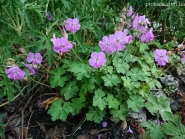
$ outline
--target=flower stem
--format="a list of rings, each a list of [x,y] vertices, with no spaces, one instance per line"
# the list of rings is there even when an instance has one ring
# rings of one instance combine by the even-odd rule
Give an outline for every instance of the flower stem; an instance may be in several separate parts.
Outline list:
[[[35,82],[39,84],[47,87],[49,88],[51,87],[47,85],[37,81],[29,76],[30,79]]]
[[[67,136],[73,136],[79,128],[86,120],[86,116],[85,116],[76,127],[70,135]]]

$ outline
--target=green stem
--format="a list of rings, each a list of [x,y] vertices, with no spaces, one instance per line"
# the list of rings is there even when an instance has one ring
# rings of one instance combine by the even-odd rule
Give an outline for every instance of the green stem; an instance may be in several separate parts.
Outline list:
[[[41,64],[40,66],[44,69],[49,73],[49,70],[45,68],[46,67]]]
[[[86,115],[80,122],[69,136],[73,135],[71,136],[73,136],[79,128],[86,120]]]
[[[112,58],[108,63],[101,71],[103,71],[106,67],[107,69],[107,67],[111,62],[114,58],[117,53],[117,51],[116,51],[113,56]]]
[[[84,65],[90,69],[92,70],[90,71],[95,71],[93,70],[85,63],[83,61],[77,54],[73,48],[72,49],[72,50],[75,55]]]
[[[12,101],[19,97],[28,85],[26,85],[20,92],[19,94],[18,94],[13,98],[10,100]],[[0,105],[0,107],[2,107],[10,102],[8,101]]]
[[[35,80],[29,76],[30,79],[35,82],[39,84],[47,87],[49,88],[51,87],[47,85],[42,83]]]
[[[156,114],[157,114],[157,125],[159,122],[159,109]]]

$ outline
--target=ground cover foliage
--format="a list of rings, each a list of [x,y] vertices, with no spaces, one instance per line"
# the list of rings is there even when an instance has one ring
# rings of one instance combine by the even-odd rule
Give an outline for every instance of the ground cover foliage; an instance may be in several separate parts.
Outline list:
[[[114,121],[117,120],[124,121],[127,117],[129,112],[143,113],[140,110],[145,109],[156,118],[157,122],[151,119],[141,123],[142,129],[147,132],[140,132],[142,138],[184,138],[185,134],[184,122],[182,118],[183,113],[182,109],[179,114],[171,108],[171,101],[170,94],[177,92],[174,87],[164,88],[161,78],[169,74],[181,76],[183,73],[185,56],[184,49],[185,30],[184,26],[185,22],[185,10],[183,6],[147,6],[146,3],[152,3],[152,1],[132,1],[90,0],[49,0],[45,1],[13,0],[1,0],[0,3],[0,76],[0,96],[1,100],[0,107],[3,107],[19,98],[23,99],[25,103],[23,107],[20,111],[24,119],[25,112],[29,103],[39,92],[43,92],[42,95],[53,94],[46,100],[38,100],[37,104],[41,107],[45,109],[50,116],[52,121],[60,120],[65,122],[69,117],[83,113],[85,118],[81,121],[91,121],[95,123],[101,123],[107,115]],[[0,136],[4,138],[5,124],[2,119],[0,122]],[[23,130],[24,122],[22,119],[21,131],[17,138],[26,138]],[[151,91],[160,89],[164,90],[164,95],[160,95],[152,94]],[[162,1],[165,3],[176,3],[173,1]],[[133,132],[129,126],[128,133]],[[158,0],[156,3],[163,2]],[[183,101],[185,97],[181,96]],[[158,123],[162,120],[162,124]]]

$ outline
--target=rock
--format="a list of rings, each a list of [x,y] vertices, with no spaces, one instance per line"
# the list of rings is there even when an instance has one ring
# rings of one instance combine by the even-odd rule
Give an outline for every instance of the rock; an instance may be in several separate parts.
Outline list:
[[[150,91],[150,93],[158,97],[159,98],[161,96],[166,96],[163,90],[161,89],[154,89]]]
[[[127,115],[129,117],[133,118],[138,122],[145,122],[146,120],[146,110],[142,108],[139,112],[135,112],[130,110]]]
[[[160,78],[162,83],[167,87],[170,87],[168,86],[173,87],[174,87],[174,90],[177,91],[179,87],[179,83],[178,80],[177,80],[171,75],[166,75],[168,76],[162,77]]]
[[[170,106],[171,110],[175,111],[175,112],[179,110],[180,108],[178,102],[173,99],[171,99],[170,102]]]

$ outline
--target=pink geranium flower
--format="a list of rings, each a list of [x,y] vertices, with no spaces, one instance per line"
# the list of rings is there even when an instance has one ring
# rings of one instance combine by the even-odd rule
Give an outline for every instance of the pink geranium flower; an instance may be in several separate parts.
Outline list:
[[[129,17],[133,14],[133,10],[132,6],[130,6],[128,12],[127,13],[127,17]]]
[[[75,31],[78,31],[80,28],[79,20],[76,18],[73,19],[69,18],[66,20],[65,28],[66,30],[72,32],[73,34],[77,32]]]
[[[25,73],[25,72],[21,70],[18,66],[14,66],[8,69],[6,69],[5,73],[7,74],[9,79],[18,80],[22,79],[23,77],[24,79]]]
[[[156,49],[154,52],[154,56],[155,60],[157,63],[157,64],[161,66],[165,66],[167,64],[165,63],[169,63],[168,62],[167,50],[163,49]]]
[[[91,54],[91,58],[89,60],[89,65],[95,68],[99,68],[103,66],[106,62],[106,57],[104,53],[102,52],[97,53],[99,52],[94,52]]]
[[[113,51],[109,44],[109,38],[106,36],[104,36],[100,42],[99,40],[99,45],[101,50],[106,52],[107,53],[113,53]]]
[[[153,31],[152,33],[153,29],[154,28],[150,28],[150,30],[142,35],[140,39],[141,39],[141,42],[149,42],[153,40],[154,38]]]
[[[125,44],[129,43],[128,42],[128,36],[126,36],[126,32],[127,33],[125,29],[125,32],[120,31],[116,31],[113,35],[110,35],[109,40],[110,45],[112,50],[114,51],[112,52],[119,51],[120,51],[124,49],[125,48]]]
[[[53,45],[54,43],[53,50],[57,53],[62,54],[66,52],[67,52],[71,51],[69,50],[72,49],[72,44],[67,40],[69,39],[63,37],[61,38],[57,38],[55,39]]]
[[[27,60],[30,64],[32,62],[34,64],[40,64],[42,61],[42,57],[40,53],[35,53],[35,54],[31,52],[29,52],[27,56]]]
[[[148,18],[145,18],[145,15],[141,16],[136,15],[132,23],[132,25],[135,30],[139,30],[141,33],[145,33],[148,27],[147,25],[151,23],[148,21]]]

